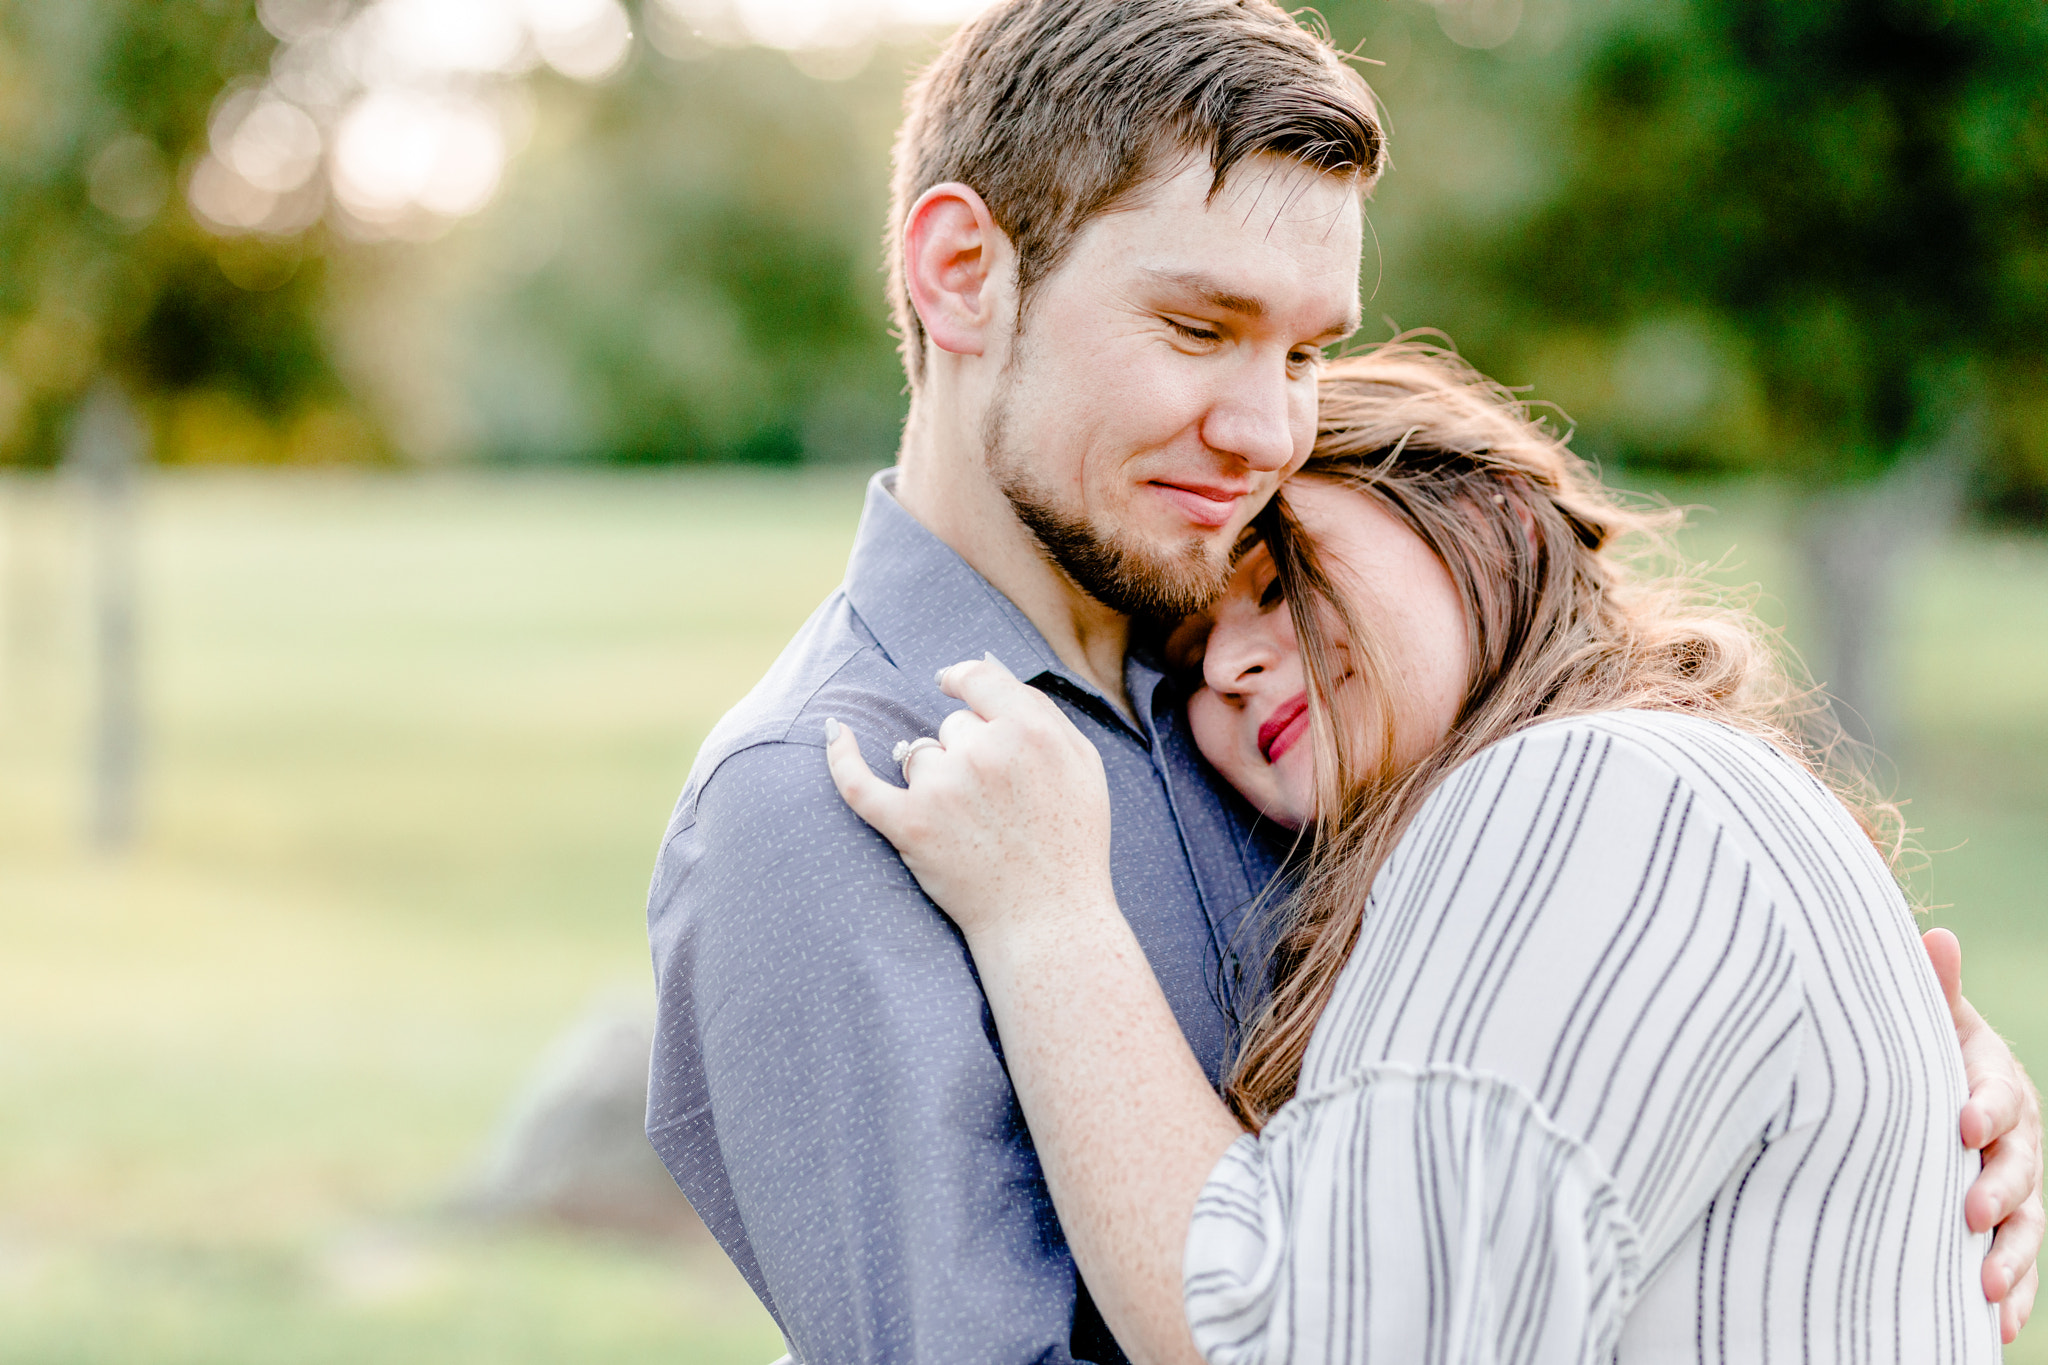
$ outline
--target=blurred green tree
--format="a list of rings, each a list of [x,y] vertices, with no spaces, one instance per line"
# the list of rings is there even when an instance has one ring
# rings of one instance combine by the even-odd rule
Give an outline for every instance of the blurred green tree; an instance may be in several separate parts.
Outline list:
[[[453,353],[482,456],[511,463],[561,459],[617,463],[853,461],[881,464],[892,458],[904,403],[902,373],[889,332],[880,267],[889,142],[908,56],[887,48],[850,80],[825,82],[803,75],[784,54],[757,48],[711,49],[684,61],[648,54],[619,81],[598,90],[543,90],[537,134],[501,204],[476,225],[475,252],[497,275],[460,302]]]
[[[193,222],[178,191],[182,164],[206,145],[208,112],[226,84],[263,69],[275,44],[250,5],[194,0],[0,0],[0,463],[50,465],[62,450],[62,432],[82,396],[103,374],[119,381],[155,422],[159,452],[186,444],[195,424],[249,438],[228,444],[231,453],[271,459],[284,453],[287,425],[315,407],[341,408],[347,399],[328,357],[318,322],[324,262],[317,242],[300,237],[215,237]]]
[[[1894,552],[1914,523],[1973,483],[1984,506],[2015,513],[2048,501],[2048,194],[2048,6],[2024,0],[1438,0],[1429,49],[1384,83],[1393,113],[1395,163],[1379,211],[1400,226],[1411,187],[1433,202],[1414,225],[1429,244],[1416,281],[1395,280],[1393,295],[1428,305],[1416,320],[1445,327],[1487,368],[1562,406],[1579,427],[1581,449],[1637,467],[1774,475],[1802,492],[1800,530],[1816,599],[1808,616],[1818,672],[1869,736],[1890,730],[1883,641]],[[1464,197],[1441,193],[1444,170],[1424,164],[1419,188],[1401,181],[1418,152],[1497,167]],[[1411,5],[1333,10],[1360,33],[1379,33]],[[1442,130],[1461,121],[1484,130],[1459,141]]]
[[[2040,431],[2012,414],[2048,371],[2048,13],[2034,0],[1694,0],[1625,9],[1587,49],[1572,110],[1572,154],[1547,203],[1506,236],[1490,277],[1554,326],[1602,329],[1610,339],[1610,411],[1624,418],[1635,450],[1723,467],[1765,468],[1809,493],[1798,525],[1819,609],[1811,625],[1820,667],[1851,728],[1883,743],[1893,730],[1884,644],[1897,546],[1947,484],[2040,455]],[[1922,465],[1901,479],[1897,467],[1917,455]]]
[[[1656,389],[1660,346],[1672,360],[1663,389],[1604,406],[1633,411],[1625,442],[1640,455],[1721,467],[1757,467],[1812,484],[1875,479],[1908,453],[1940,442],[1971,407],[2048,358],[2048,10],[2031,0],[1694,0],[1623,8],[1586,47],[1572,109],[1571,153],[1546,202],[1503,237],[1489,277],[1553,329],[1597,329],[1637,349],[1645,388]],[[1680,376],[1688,352],[1754,386],[1755,412],[1731,422],[1685,421],[1714,399],[1734,396]]]

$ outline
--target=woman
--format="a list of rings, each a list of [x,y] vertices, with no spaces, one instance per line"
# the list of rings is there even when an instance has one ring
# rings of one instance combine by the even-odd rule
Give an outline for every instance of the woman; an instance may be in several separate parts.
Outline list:
[[[1976,1161],[1952,1136],[1964,1082],[1943,1000],[1853,791],[1824,787],[1789,727],[1793,697],[1750,617],[1634,573],[1616,546],[1658,529],[1654,518],[1624,508],[1507,394],[1445,355],[1407,342],[1331,366],[1315,455],[1265,515],[1225,597],[1170,644],[1203,671],[1189,721],[1210,763],[1266,815],[1309,836],[1264,1012],[1251,1023],[1222,1102],[1207,1086],[1114,903],[1100,762],[1054,706],[991,659],[948,669],[943,685],[969,705],[906,762],[907,792],[878,781],[838,726],[827,753],[845,798],[886,836],[967,937],[1077,1265],[1134,1361],[1958,1361],[1995,1359],[1999,1333],[1975,1278],[1985,1248],[1959,1212]]]

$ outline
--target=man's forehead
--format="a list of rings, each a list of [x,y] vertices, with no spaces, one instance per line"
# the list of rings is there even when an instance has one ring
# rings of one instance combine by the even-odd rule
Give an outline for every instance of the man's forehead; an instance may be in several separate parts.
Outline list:
[[[1309,217],[1335,221],[1349,211],[1362,211],[1363,191],[1356,177],[1328,172],[1294,158],[1275,153],[1262,153],[1244,158],[1232,166],[1219,186],[1207,164],[1182,169],[1174,178],[1187,175],[1187,188],[1199,187],[1206,208],[1247,217],[1263,214],[1269,219]]]
[[[1116,259],[1146,285],[1256,320],[1272,311],[1276,292],[1297,287],[1305,269],[1325,296],[1342,293],[1341,309],[1328,315],[1329,331],[1344,335],[1356,328],[1359,309],[1357,278],[1362,235],[1360,200],[1354,183],[1285,158],[1267,155],[1241,162],[1215,197],[1208,194],[1212,176],[1206,161],[1191,161],[1087,225],[1116,240]]]

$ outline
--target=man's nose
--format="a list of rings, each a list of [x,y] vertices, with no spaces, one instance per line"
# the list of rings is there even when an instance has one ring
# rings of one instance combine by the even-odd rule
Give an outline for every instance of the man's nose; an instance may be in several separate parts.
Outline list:
[[[1204,421],[1202,433],[1205,445],[1236,457],[1254,470],[1277,473],[1293,465],[1297,452],[1298,422],[1312,429],[1313,409],[1302,402],[1299,390],[1306,390],[1309,405],[1313,402],[1313,385],[1304,386],[1289,374],[1285,358],[1250,357],[1232,374]]]

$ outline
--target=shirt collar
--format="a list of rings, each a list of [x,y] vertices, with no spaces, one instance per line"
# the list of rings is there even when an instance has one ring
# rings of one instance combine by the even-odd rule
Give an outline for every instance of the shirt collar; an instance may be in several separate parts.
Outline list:
[[[1159,672],[1141,660],[1127,657],[1124,684],[1144,725],[1135,728],[1100,691],[1065,665],[1021,610],[900,504],[893,493],[897,471],[886,467],[871,478],[846,575],[846,597],[892,660],[907,673],[930,678],[940,669],[985,651],[993,653],[1022,680],[1041,686],[1056,679],[1061,690],[1106,721],[1133,732],[1150,745],[1155,695],[1164,700]]]

